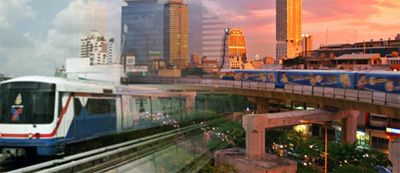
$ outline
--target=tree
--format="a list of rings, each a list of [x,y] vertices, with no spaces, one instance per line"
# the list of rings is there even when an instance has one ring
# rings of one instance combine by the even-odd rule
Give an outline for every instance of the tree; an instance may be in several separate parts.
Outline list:
[[[189,76],[203,76],[201,75],[207,74],[203,68],[199,68],[195,67],[197,68],[192,67],[189,67],[182,69],[182,72],[181,70],[182,77]]]

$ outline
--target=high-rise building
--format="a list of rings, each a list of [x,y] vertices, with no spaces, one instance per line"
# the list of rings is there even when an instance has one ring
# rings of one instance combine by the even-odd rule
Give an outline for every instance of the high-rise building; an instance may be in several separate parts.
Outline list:
[[[90,60],[90,64],[93,65],[103,65],[107,63],[106,58],[107,60],[107,42],[103,35],[102,37],[97,31],[92,31],[90,35],[81,39],[81,58],[89,58]]]
[[[112,38],[113,39],[109,39],[107,42],[107,47],[106,60],[106,64],[111,65],[109,64],[114,64],[114,39]]]
[[[225,36],[223,37],[222,48],[223,46],[222,55],[222,65],[226,67],[227,63],[229,63],[228,59],[234,56],[235,55],[241,57],[242,60],[247,58],[246,51],[245,37],[243,34],[243,30],[240,28],[226,28],[225,31]]]
[[[182,0],[169,0],[164,6],[164,58],[168,64],[172,66],[176,66],[180,69],[188,65],[188,5],[184,4]]]
[[[76,14],[79,15],[85,16],[85,21],[81,23],[80,24],[80,31],[84,33],[91,32],[89,31],[95,30],[102,36],[107,37],[107,7],[103,5],[98,5],[96,1],[89,1],[87,5],[83,7],[82,6],[82,11],[76,11],[76,12],[81,14]]]
[[[301,43],[302,49],[302,56],[305,57],[311,57],[311,53],[313,49],[313,36],[306,34],[302,34],[302,39]]]
[[[225,22],[220,19],[216,14],[204,5],[203,0],[188,0],[184,2],[186,2],[189,7],[189,54],[191,55],[197,52],[200,57],[207,56],[208,59],[212,60],[216,60],[220,61],[222,48],[221,41],[221,37],[224,36],[224,31],[226,27]],[[221,62],[218,63],[221,64]]]
[[[221,44],[221,39],[225,34],[226,23],[220,19],[219,18],[218,16],[209,9],[205,9],[204,15],[203,18],[203,24],[202,29],[203,33],[202,44],[203,45],[202,50],[202,56],[206,56],[210,59],[220,59],[222,55],[221,56],[221,52],[223,48]],[[222,64],[222,60],[220,60],[219,64]]]
[[[276,13],[277,11],[276,19],[276,42],[277,40],[276,53],[277,59],[288,58],[294,58],[301,54],[302,47],[301,49],[302,17],[302,0],[276,0]]]
[[[201,58],[202,56],[202,46],[203,48],[202,41],[202,24],[204,13],[205,8],[206,8],[202,2],[202,0],[185,0],[184,3],[188,4],[189,10],[189,32],[188,30],[189,35],[188,37],[189,43],[188,48],[189,46],[189,55],[194,55],[192,54],[197,53]]]
[[[135,56],[135,65],[148,65],[150,57],[149,52],[160,52],[161,55],[163,55],[163,37],[164,39],[163,30],[164,8],[163,3],[156,0],[125,0],[127,6],[122,6],[121,25],[121,46],[123,46],[124,29],[124,25],[127,25],[126,40],[122,54],[122,56],[129,54]]]

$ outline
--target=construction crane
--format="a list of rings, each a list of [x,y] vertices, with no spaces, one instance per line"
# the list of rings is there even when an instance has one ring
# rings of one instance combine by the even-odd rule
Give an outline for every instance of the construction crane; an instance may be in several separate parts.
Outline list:
[[[127,38],[128,27],[126,23],[124,25],[124,29],[123,33],[122,42],[120,56],[120,64],[123,64],[124,68],[124,73],[126,73],[126,55],[124,54],[125,48],[125,46]]]

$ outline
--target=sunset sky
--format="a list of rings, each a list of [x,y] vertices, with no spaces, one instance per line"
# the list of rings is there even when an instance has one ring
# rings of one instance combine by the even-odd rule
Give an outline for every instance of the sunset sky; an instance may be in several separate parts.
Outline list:
[[[88,33],[82,25],[89,19],[84,7],[96,2],[89,0],[3,0],[0,4],[0,72],[13,76],[34,75],[53,75],[55,70],[63,65],[66,58],[79,57],[80,49],[80,38]],[[303,0],[303,32],[314,36],[314,49],[318,48],[320,44],[326,44],[326,32],[328,28],[328,44],[339,43],[354,43],[357,36],[357,41],[394,38],[396,34],[400,33],[400,4],[398,0]],[[275,0],[204,0],[205,4],[215,12],[230,26],[243,28],[246,38],[249,58],[253,59],[256,54],[262,57],[268,55],[275,55]],[[121,0],[97,0],[98,4],[107,5],[108,19],[108,38],[114,37],[118,44],[120,39],[121,7],[126,4]],[[119,52],[119,44],[115,50]]]
[[[400,33],[400,2],[397,0],[303,0],[303,32],[314,36],[314,49],[317,49],[321,44],[325,44],[326,40],[326,32],[328,29],[328,44],[341,43],[350,43],[359,42],[372,39],[376,40],[389,38],[394,39],[395,35]],[[275,0],[207,0],[205,3],[224,19],[231,26],[244,28],[244,33],[246,36],[249,57],[252,58],[257,54],[261,56],[270,55],[275,55],[275,16],[276,18]]]

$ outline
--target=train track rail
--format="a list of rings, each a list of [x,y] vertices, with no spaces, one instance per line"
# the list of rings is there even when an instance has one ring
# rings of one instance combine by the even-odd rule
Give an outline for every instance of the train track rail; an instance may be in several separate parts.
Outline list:
[[[199,124],[195,124],[189,126],[174,130],[149,136],[102,148],[58,159],[53,160],[30,166],[10,171],[11,173],[30,172],[94,172],[98,170],[101,170],[126,160],[138,159],[142,157],[150,154],[153,152],[161,150],[174,144],[174,141],[179,141],[181,137],[186,136],[196,135],[201,132]],[[213,125],[221,120],[212,120],[206,125]]]

